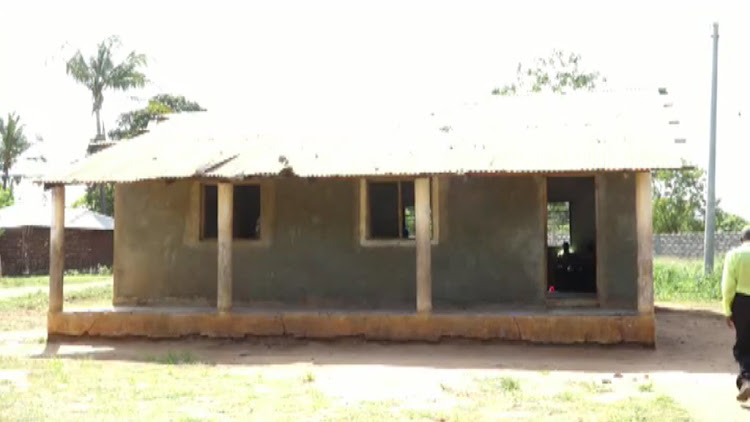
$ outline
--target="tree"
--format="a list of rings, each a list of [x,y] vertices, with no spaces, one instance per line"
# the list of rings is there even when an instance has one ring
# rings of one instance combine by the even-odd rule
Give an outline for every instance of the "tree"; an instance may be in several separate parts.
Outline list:
[[[20,122],[20,117],[14,114],[8,114],[6,122],[0,117],[0,135],[2,138],[2,143],[0,146],[0,156],[2,159],[2,185],[3,189],[7,189],[9,180],[9,172],[11,168],[15,163],[19,155],[25,151],[30,146],[23,131],[24,127]]]
[[[525,67],[519,62],[516,73],[516,81],[501,88],[493,88],[492,95],[512,95],[529,92],[536,93],[546,91],[554,93],[564,94],[571,91],[580,90],[594,91],[598,83],[605,83],[606,79],[597,72],[585,72],[580,69],[581,56],[574,53],[568,53],[558,50],[554,50],[548,58],[537,58],[531,67]]]
[[[109,132],[109,137],[114,140],[129,139],[139,135],[145,133],[149,122],[162,120],[165,114],[195,111],[206,111],[198,103],[187,100],[185,97],[166,94],[161,94],[155,96],[150,99],[147,107],[129,112],[123,113],[118,117],[117,124],[117,128]]]
[[[12,191],[9,189],[0,189],[0,208],[2,208],[13,205],[14,203],[14,199]]]
[[[151,98],[146,107],[121,114],[117,121],[117,128],[109,132],[109,137],[114,140],[130,139],[146,132],[149,122],[162,120],[166,114],[194,111],[206,111],[196,102],[188,101],[185,97],[166,94],[161,94]],[[84,207],[106,215],[114,215],[114,187],[110,184],[103,185],[98,189],[94,186],[89,186],[84,197],[75,203],[74,207]]]
[[[72,204],[75,209],[76,208],[83,207],[99,213],[111,216],[114,216],[114,186],[111,184],[102,184],[99,186],[95,186],[91,185],[87,187],[85,195]],[[105,200],[102,202],[102,196]],[[104,207],[101,206],[104,202]]]
[[[748,221],[736,215],[730,214],[717,207],[715,214],[716,216],[716,231],[729,233],[736,232],[740,232],[744,227],[748,225]]]
[[[685,169],[681,170],[664,170],[656,171],[653,175],[653,229],[655,233],[697,232],[702,230],[706,203],[705,198],[705,173],[699,169]]]
[[[698,169],[683,169],[679,170],[662,170],[654,173],[653,182],[653,229],[655,233],[700,232],[704,230],[706,210],[705,187],[705,171]],[[748,222],[739,216],[730,214],[721,209],[717,200],[716,215],[716,227],[718,232],[737,232]]]
[[[96,133],[98,141],[104,138],[104,130],[101,122],[100,113],[104,98],[104,90],[111,89],[125,91],[132,88],[143,87],[146,82],[146,76],[139,70],[147,64],[145,55],[138,54],[134,51],[130,52],[123,62],[115,64],[112,57],[113,51],[120,46],[119,37],[111,37],[99,43],[96,55],[92,56],[86,61],[79,49],[67,62],[65,71],[78,82],[85,86],[92,92],[93,106],[92,112],[96,115]]]

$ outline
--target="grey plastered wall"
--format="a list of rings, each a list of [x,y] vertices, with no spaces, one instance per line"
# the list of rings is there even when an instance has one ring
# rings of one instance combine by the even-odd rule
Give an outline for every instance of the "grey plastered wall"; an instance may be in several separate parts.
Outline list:
[[[597,237],[600,243],[597,248],[598,258],[598,285],[605,305],[612,306],[633,308],[637,307],[637,235],[635,205],[635,173],[604,173],[597,176],[598,209],[598,230]]]
[[[264,191],[273,192],[273,198],[264,197],[264,201],[273,203],[272,236],[266,245],[255,245],[234,241],[234,300],[319,306],[378,308],[396,307],[413,308],[415,301],[415,250],[413,246],[361,246],[359,238],[359,181],[354,179],[314,180],[287,178],[264,182]],[[544,179],[538,175],[512,177],[440,177],[438,184],[440,234],[438,243],[433,246],[433,299],[437,308],[444,305],[460,306],[487,303],[513,303],[541,304],[544,296],[544,224],[542,211]],[[212,304],[216,296],[216,243],[197,241],[200,211],[199,184],[192,182],[151,182],[116,186],[115,303],[150,303],[173,299]]]
[[[434,248],[433,263],[433,299],[438,308],[443,304],[462,306],[497,303],[542,304],[544,299],[545,272],[544,189],[544,178],[540,176],[519,176],[511,177],[446,178],[442,184],[444,188],[441,196],[442,218],[440,245]]]

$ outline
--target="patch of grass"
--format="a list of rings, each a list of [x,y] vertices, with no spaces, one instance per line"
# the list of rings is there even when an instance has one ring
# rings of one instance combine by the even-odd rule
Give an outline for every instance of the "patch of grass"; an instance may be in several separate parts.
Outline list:
[[[673,421],[675,422],[692,420],[687,412],[680,408],[677,404],[675,400],[668,396],[660,395],[653,398],[646,399],[642,399],[631,397],[614,403],[607,407],[603,420],[614,422],[655,421]]]
[[[504,376],[500,377],[495,377],[479,379],[477,382],[482,390],[486,392],[496,392],[515,393],[521,391],[521,384],[518,379],[508,376]]]
[[[38,292],[22,296],[18,296],[5,299],[0,299],[0,311],[33,311],[40,312],[48,308],[48,299],[49,297],[47,293]]]
[[[703,261],[693,260],[658,258],[654,260],[654,289],[655,299],[659,301],[673,301],[706,302],[717,301],[721,299],[721,279],[723,268],[723,259],[717,257],[713,273],[705,275],[703,269]]]
[[[25,277],[4,277],[0,279],[0,289],[7,288],[30,287],[45,287],[49,285],[49,276],[27,276]],[[66,275],[64,278],[64,284],[76,284],[107,281],[111,279],[111,275],[96,275]]]
[[[48,293],[44,292],[35,293],[3,299],[0,299],[0,311],[31,311],[44,312],[48,309],[49,297]],[[65,294],[65,305],[80,305],[93,302],[99,303],[107,300],[111,301],[113,294],[113,289],[112,285],[92,287],[70,292]]]
[[[45,291],[22,296],[0,299],[0,331],[23,331],[37,329],[41,329],[45,327],[49,296]],[[111,304],[114,288],[110,285],[91,287],[65,294],[64,306],[102,306]]]
[[[613,391],[612,385],[593,381],[587,382],[577,382],[572,384],[578,387],[582,390],[589,394],[603,394],[608,393]]]
[[[111,301],[113,294],[113,285],[104,285],[95,287],[87,288],[80,290],[73,291],[65,295],[65,303],[68,304],[82,305],[94,302],[99,303],[103,301]]]
[[[565,391],[558,394],[553,399],[558,400],[564,402],[570,402],[574,401],[578,398],[577,394],[571,391]]]
[[[311,383],[315,381],[316,379],[315,374],[309,371],[307,372],[306,372],[303,378],[303,382],[307,383]]]
[[[194,364],[198,363],[198,361],[191,351],[168,351],[165,355],[158,357],[152,360],[158,363],[168,365],[177,365]]]
[[[28,375],[29,388],[19,388],[11,383],[1,385],[0,404],[4,420],[53,420],[60,422],[87,420],[160,420],[190,421],[195,420],[251,420],[298,421],[302,420],[391,421],[488,421],[505,420],[606,421],[624,422],[658,420],[662,422],[688,421],[690,416],[668,397],[655,395],[636,395],[612,402],[595,401],[580,390],[557,392],[542,391],[529,387],[524,391],[521,386],[523,378],[503,377],[477,379],[480,387],[490,386],[494,389],[472,389],[471,394],[443,387],[438,401],[428,400],[423,402],[410,396],[388,400],[351,401],[325,394],[317,383],[300,382],[300,373],[263,368],[257,374],[239,370],[233,365],[194,364],[173,366],[133,361],[100,361],[93,359],[55,359],[8,357],[0,356],[0,370],[22,371]],[[184,358],[186,352],[175,352],[166,360],[175,361]],[[443,400],[448,400],[451,406],[437,406]]]
[[[638,391],[644,393],[650,393],[654,391],[654,387],[653,382],[646,382],[648,383],[643,383],[638,385]]]

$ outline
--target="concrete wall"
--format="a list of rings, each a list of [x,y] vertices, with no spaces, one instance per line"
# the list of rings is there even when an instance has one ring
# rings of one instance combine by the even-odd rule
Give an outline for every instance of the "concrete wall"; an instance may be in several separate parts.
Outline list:
[[[2,275],[49,274],[50,235],[49,228],[43,227],[6,228],[0,238],[0,259],[2,263]],[[71,270],[86,271],[95,269],[99,266],[112,266],[113,254],[113,232],[109,230],[91,230],[65,229],[65,270]]]
[[[598,286],[606,303],[615,306],[637,306],[637,239],[635,209],[635,175],[630,173],[607,173],[600,176],[598,185],[599,205],[598,216],[600,220],[598,238],[600,244],[597,249],[597,253],[602,254],[598,259]]]
[[[272,235],[260,243],[234,241],[234,302],[260,302],[314,306],[360,307],[366,309],[402,307],[413,310],[415,302],[415,250],[413,246],[361,246],[359,236],[359,180],[309,180],[289,178],[263,181],[265,235]],[[539,305],[543,304],[545,287],[544,178],[540,176],[511,177],[441,177],[438,182],[439,222],[439,240],[433,247],[433,299],[435,307],[509,303]],[[117,303],[158,302],[166,298],[191,301],[201,300],[213,305],[216,295],[216,242],[197,240],[200,221],[200,185],[192,182],[123,184],[116,187],[115,294]],[[633,210],[619,210],[613,207],[613,212],[630,212],[629,219],[634,221]],[[635,290],[634,275],[625,289]],[[635,244],[630,244],[631,252],[635,257]]]

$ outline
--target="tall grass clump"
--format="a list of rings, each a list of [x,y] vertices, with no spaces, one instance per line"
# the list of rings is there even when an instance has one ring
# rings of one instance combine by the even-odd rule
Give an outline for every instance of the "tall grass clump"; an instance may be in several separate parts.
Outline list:
[[[723,257],[716,257],[713,273],[707,275],[703,273],[703,260],[692,260],[665,258],[658,258],[654,260],[654,292],[656,300],[665,301],[716,301],[721,299],[721,282],[723,267]]]

